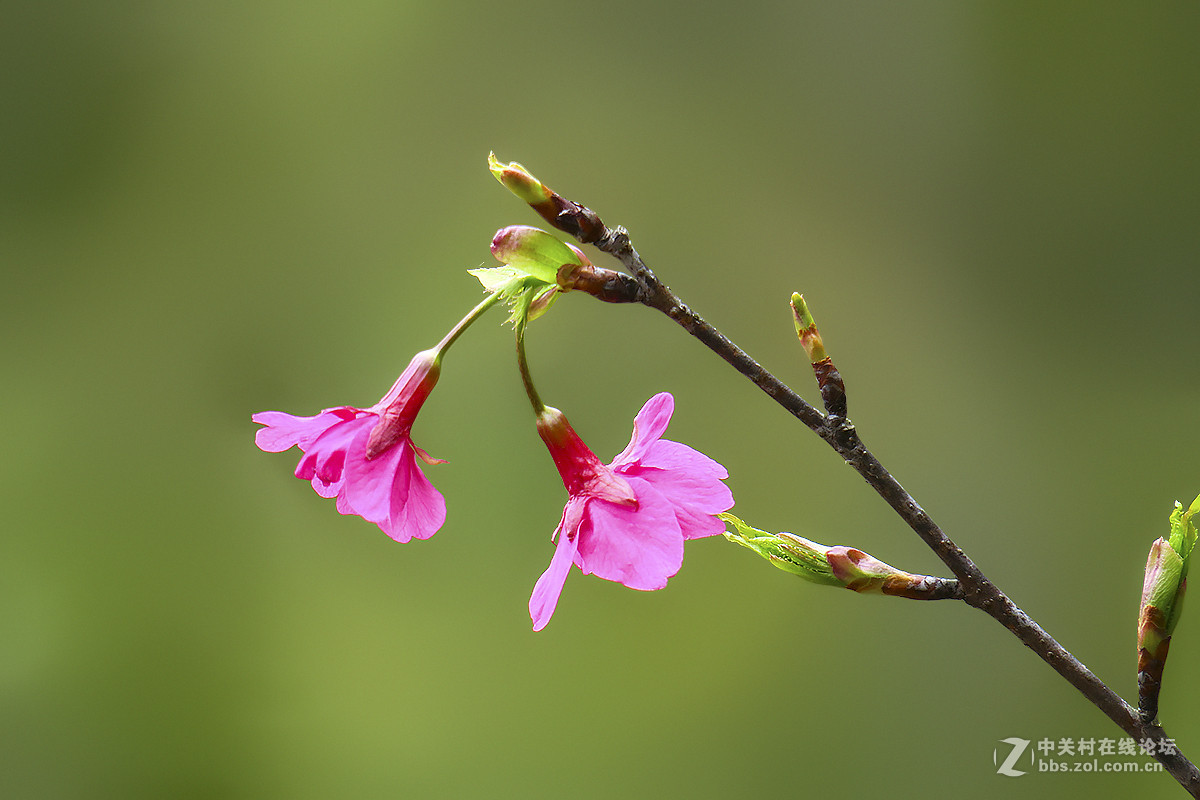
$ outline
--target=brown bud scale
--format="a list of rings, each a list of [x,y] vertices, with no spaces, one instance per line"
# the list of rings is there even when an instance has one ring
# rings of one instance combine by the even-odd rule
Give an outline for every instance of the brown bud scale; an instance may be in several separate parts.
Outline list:
[[[629,303],[638,302],[640,294],[640,285],[635,278],[617,271],[592,265],[572,265],[568,264],[560,268],[557,275],[558,284],[564,291],[577,290],[589,293],[601,301],[615,303]]]

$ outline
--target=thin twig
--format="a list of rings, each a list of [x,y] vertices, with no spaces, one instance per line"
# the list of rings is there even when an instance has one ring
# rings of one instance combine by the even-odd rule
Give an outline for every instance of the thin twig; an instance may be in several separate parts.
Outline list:
[[[848,418],[820,412],[687,306],[653,274],[633,246],[625,228],[607,228],[591,210],[573,203],[587,212],[590,243],[619,259],[638,284],[635,301],[661,311],[716,353],[830,445],[877,492],[958,578],[963,588],[965,602],[991,616],[1033,651],[1135,740],[1156,742],[1168,738],[1160,725],[1143,721],[1135,710],[1008,598],[940,528],[869,450]],[[1155,747],[1152,754],[1192,797],[1200,798],[1200,770],[1176,748],[1167,754]],[[568,210],[553,224],[575,235],[580,227]],[[594,234],[598,224],[602,233]]]

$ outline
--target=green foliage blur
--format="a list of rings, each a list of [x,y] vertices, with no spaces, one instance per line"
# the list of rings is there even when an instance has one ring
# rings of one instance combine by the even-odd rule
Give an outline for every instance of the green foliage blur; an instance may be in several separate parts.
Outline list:
[[[797,389],[817,399],[787,301],[803,291],[849,390],[850,413],[870,446],[952,537],[1029,613],[1127,699],[1136,696],[1136,619],[1145,555],[1173,501],[1197,494],[1200,217],[1200,11],[1194,2],[1057,4],[980,2],[482,3],[355,0],[339,3],[17,2],[0,25],[0,453],[0,796],[15,798],[706,798],[867,794],[884,784],[942,797],[1179,797],[1167,775],[996,775],[1003,739],[1121,738],[1122,733],[994,622],[958,603],[911,603],[808,585],[719,537],[689,544],[683,570],[664,592],[640,593],[573,572],[550,627],[533,635],[525,603],[548,559],[565,491],[536,433],[500,311],[480,322],[451,350],[413,438],[448,464],[427,470],[450,506],[446,527],[429,541],[398,545],[290,476],[299,455],[258,452],[250,413],[374,403],[416,351],[433,345],[482,295],[466,269],[490,265],[489,238],[503,224],[540,222],[492,179],[486,154],[523,162],[554,189],[628,228],[645,259],[692,306]],[[669,434],[726,464],[740,515],[754,526],[862,548],[905,570],[945,575],[941,565],[829,449],[670,321],[652,311],[568,295],[529,329],[530,361],[541,392],[605,460],[625,446],[634,413],[657,390],[677,396]],[[1200,757],[1200,614],[1176,630],[1162,696],[1162,721],[1188,754]]]

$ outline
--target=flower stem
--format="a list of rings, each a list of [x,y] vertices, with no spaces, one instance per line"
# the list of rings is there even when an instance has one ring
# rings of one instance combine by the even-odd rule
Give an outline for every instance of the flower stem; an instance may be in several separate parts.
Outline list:
[[[454,326],[434,349],[440,354],[446,351],[459,337],[463,332],[490,308],[501,299],[500,293],[491,293]]]
[[[518,366],[525,389],[535,414],[540,417],[546,408],[539,395],[533,383],[528,364],[525,346],[525,330],[528,320],[529,305],[532,299],[529,295],[525,295],[519,300],[514,312],[516,319],[514,325],[516,343]]]

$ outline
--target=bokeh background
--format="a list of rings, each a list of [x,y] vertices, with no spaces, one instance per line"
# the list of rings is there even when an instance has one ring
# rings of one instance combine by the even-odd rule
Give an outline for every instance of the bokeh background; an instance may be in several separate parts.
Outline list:
[[[415,430],[418,443],[451,463],[429,470],[451,510],[435,538],[400,546],[291,477],[297,455],[258,452],[251,412],[374,403],[416,351],[432,345],[481,295],[466,269],[492,263],[487,244],[498,226],[538,221],[487,173],[487,151],[525,163],[554,187],[629,228],[648,263],[699,312],[812,399],[786,299],[803,290],[850,388],[850,411],[868,443],[938,521],[1014,599],[1124,696],[1134,695],[1134,625],[1145,554],[1173,506],[1197,494],[1200,213],[1200,14],[1195,3],[572,3],[349,0],[341,3],[203,2],[8,3],[0,33],[0,400],[0,534],[0,795],[15,798],[606,798],[811,796],[896,790],[971,797],[1177,797],[1166,775],[996,775],[992,757],[1002,738],[1120,738],[1123,734],[995,623],[958,603],[917,604],[808,586],[721,539],[694,542],[668,590],[645,594],[573,573],[551,626],[531,633],[526,598],[546,563],[565,492],[533,428],[500,315],[482,320],[454,349]],[[933,556],[823,444],[663,316],[570,295],[529,331],[537,385],[605,459],[622,449],[640,403],[662,389],[678,398],[671,433],[728,466],[739,513],[757,526],[860,547],[909,570],[945,573]],[[1185,617],[1169,665],[1162,717],[1185,751],[1200,756],[1199,619]]]

